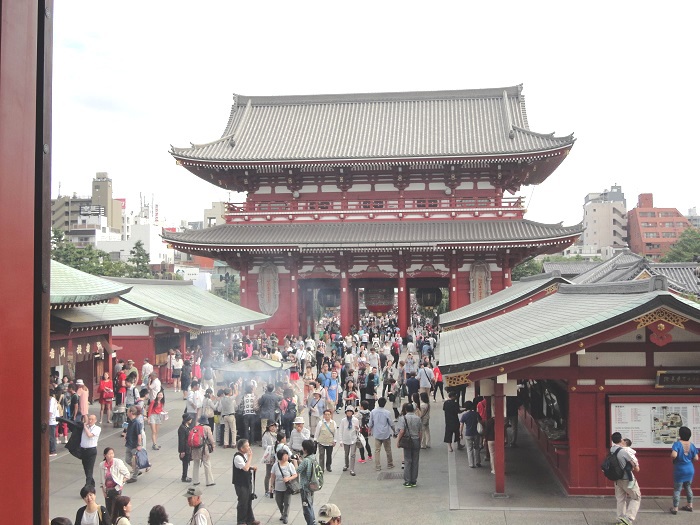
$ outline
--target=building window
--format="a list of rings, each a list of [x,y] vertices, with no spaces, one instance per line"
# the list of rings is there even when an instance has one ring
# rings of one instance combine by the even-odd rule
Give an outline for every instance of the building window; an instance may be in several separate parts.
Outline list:
[[[674,238],[676,237],[676,233],[674,232],[663,232],[662,235],[662,237],[667,238]]]
[[[655,212],[640,212],[639,215],[641,217],[656,217],[656,216]]]
[[[644,232],[644,237],[647,238],[657,238],[659,237],[659,233],[657,232]]]

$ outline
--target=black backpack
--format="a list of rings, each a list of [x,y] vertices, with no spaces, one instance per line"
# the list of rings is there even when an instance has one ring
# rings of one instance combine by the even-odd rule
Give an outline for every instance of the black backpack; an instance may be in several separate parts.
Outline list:
[[[601,468],[606,478],[612,481],[616,481],[621,479],[625,476],[625,472],[621,465],[617,456],[621,449],[621,446],[613,453],[609,452],[602,463]]]
[[[282,419],[286,421],[296,419],[297,415],[297,407],[295,403],[294,402],[290,400],[288,404],[286,412],[282,415]]]

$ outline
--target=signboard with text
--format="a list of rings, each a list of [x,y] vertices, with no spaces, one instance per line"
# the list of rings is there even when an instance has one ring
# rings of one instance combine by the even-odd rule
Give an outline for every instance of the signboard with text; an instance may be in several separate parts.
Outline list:
[[[632,448],[670,448],[678,437],[678,430],[682,425],[691,429],[694,442],[700,435],[700,400],[696,403],[671,402],[665,403],[610,403],[610,410],[611,432],[620,432],[624,438],[629,438],[632,442]]]

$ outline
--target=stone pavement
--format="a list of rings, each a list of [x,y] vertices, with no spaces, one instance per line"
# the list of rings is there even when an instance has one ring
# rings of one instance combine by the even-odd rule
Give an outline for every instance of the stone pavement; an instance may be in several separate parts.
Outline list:
[[[443,413],[439,402],[433,403],[431,412],[432,448],[421,451],[418,487],[410,489],[404,488],[400,463],[402,452],[394,447],[395,470],[376,472],[373,462],[356,465],[357,477],[342,472],[343,454],[341,447],[334,452],[333,473],[326,473],[324,488],[315,495],[315,511],[325,502],[335,502],[343,512],[343,524],[372,524],[397,520],[410,520],[421,525],[469,523],[491,525],[520,524],[611,524],[615,522],[615,501],[613,497],[567,497],[528,433],[521,428],[518,448],[506,450],[506,498],[493,498],[494,481],[487,463],[480,469],[469,469],[464,451],[448,453],[443,442]],[[187,524],[192,513],[183,495],[189,485],[180,481],[181,465],[177,453],[177,429],[184,406],[180,394],[168,389],[166,406],[172,417],[162,425],[158,441],[162,448],[158,451],[148,450],[153,469],[142,475],[137,483],[125,485],[124,494],[132,498],[132,525],[146,525],[149,509],[158,503],[165,507],[174,525]],[[78,495],[84,481],[81,463],[59,445],[59,455],[50,459],[50,517],[65,516],[73,520],[77,509],[84,504]],[[217,448],[212,457],[215,486],[205,487],[201,469],[203,500],[217,524],[236,525],[236,497],[231,481],[233,449]],[[670,498],[644,497],[636,523],[690,525],[695,513],[680,512],[675,516],[669,515]],[[273,499],[263,498],[264,467],[257,480],[256,491],[260,497],[254,503],[255,517],[263,523],[279,524],[279,513]],[[104,425],[98,448],[99,460],[103,448],[110,445],[121,459],[124,455],[123,440],[111,425]],[[304,525],[299,496],[293,496],[289,520],[292,525]],[[260,446],[254,448],[256,463],[263,456]],[[96,402],[90,412],[99,412]],[[98,487],[98,502],[103,502]],[[150,448],[150,428],[147,433]],[[96,464],[95,479],[99,477]]]

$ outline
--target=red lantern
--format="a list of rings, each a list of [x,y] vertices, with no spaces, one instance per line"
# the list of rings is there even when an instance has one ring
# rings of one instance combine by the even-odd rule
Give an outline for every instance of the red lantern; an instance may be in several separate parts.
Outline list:
[[[424,308],[429,309],[433,309],[439,306],[442,300],[442,291],[438,288],[418,288],[415,294],[418,305]]]
[[[371,312],[378,315],[387,313],[394,307],[394,288],[373,288],[364,290],[364,298],[367,309]]]
[[[317,297],[319,303],[322,307],[330,309],[333,308],[337,308],[340,304],[340,289],[319,289]]]

